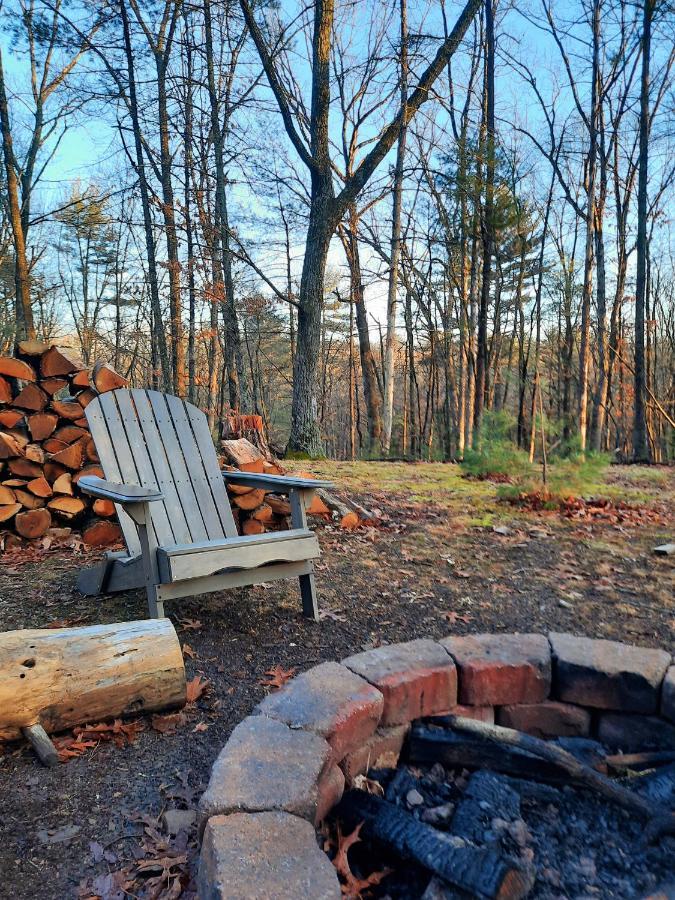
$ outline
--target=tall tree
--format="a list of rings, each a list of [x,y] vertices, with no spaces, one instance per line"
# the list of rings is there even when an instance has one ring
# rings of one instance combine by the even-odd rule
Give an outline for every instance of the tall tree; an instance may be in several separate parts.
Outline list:
[[[336,195],[333,179],[329,131],[330,89],[330,59],[334,14],[334,0],[315,0],[312,34],[312,73],[308,144],[302,136],[303,130],[294,111],[298,109],[280,75],[275,59],[255,19],[249,0],[240,0],[241,8],[281,114],[287,134],[299,156],[309,171],[311,183],[310,208],[299,297],[297,348],[294,369],[291,429],[288,446],[290,452],[315,456],[323,454],[317,414],[316,379],[320,348],[321,320],[326,265],[330,243],[339,222],[396,142],[401,129],[428,98],[431,89],[459,45],[482,0],[469,0],[447,39],[443,42],[409,98],[405,113],[401,110],[382,131],[351,177]]]

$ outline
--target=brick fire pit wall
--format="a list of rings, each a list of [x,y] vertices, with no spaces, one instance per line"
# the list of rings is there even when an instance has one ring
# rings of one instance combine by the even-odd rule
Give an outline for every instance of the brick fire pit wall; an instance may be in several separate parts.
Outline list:
[[[198,879],[200,900],[265,897],[339,900],[342,894],[334,868],[317,843],[315,827],[339,800],[346,785],[379,761],[395,766],[411,723],[419,717],[452,713],[508,726],[540,737],[593,736],[609,746],[629,752],[654,747],[675,748],[675,659],[667,652],[559,633],[452,636],[438,641],[423,639],[376,648],[336,662],[321,663],[288,682],[282,689],[267,696],[250,715],[236,727],[213,766],[210,782],[198,809],[203,839]]]

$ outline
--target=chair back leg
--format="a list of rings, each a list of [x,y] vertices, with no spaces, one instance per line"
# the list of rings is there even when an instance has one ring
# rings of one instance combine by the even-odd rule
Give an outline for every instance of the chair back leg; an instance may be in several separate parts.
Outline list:
[[[299,576],[300,587],[302,602],[303,615],[308,618],[318,622],[319,618],[318,600],[317,595],[314,574],[312,570],[310,573]]]

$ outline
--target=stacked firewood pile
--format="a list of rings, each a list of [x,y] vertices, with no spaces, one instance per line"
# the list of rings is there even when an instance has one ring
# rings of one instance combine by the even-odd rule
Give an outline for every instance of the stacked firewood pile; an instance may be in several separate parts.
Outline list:
[[[246,535],[261,534],[267,531],[283,530],[288,528],[291,508],[287,497],[263,490],[228,483],[227,487],[237,528],[240,533]],[[227,467],[244,471],[277,475],[285,475],[285,471],[279,463],[270,456],[265,457],[259,448],[245,438],[221,441],[222,453]],[[308,510],[308,514],[330,517],[332,509],[316,494]]]
[[[24,539],[41,538],[54,527],[70,527],[73,523],[81,531],[84,542],[91,546],[108,546],[121,538],[113,504],[106,500],[93,500],[78,490],[78,480],[85,475],[103,475],[93,441],[87,427],[84,409],[97,394],[126,385],[125,379],[105,363],[96,363],[92,369],[85,368],[76,353],[69,348],[32,341],[19,343],[16,357],[0,357],[0,538],[5,549]]]

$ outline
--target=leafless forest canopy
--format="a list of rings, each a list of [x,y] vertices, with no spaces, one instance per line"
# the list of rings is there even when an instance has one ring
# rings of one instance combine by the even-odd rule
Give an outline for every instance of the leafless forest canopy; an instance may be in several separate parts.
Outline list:
[[[667,0],[468,0],[465,6],[448,0],[190,0],[5,0],[0,10],[0,126],[2,141],[0,245],[0,351],[10,354],[17,340],[34,337],[75,344],[87,364],[104,357],[135,384],[179,393],[207,409],[214,432],[227,410],[262,415],[274,444],[292,454],[456,459],[498,421],[523,450],[537,452],[542,430],[550,447],[608,451],[622,459],[665,461],[675,458],[675,248],[673,218],[675,175],[675,7]]]

